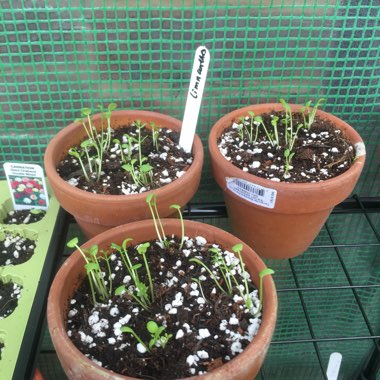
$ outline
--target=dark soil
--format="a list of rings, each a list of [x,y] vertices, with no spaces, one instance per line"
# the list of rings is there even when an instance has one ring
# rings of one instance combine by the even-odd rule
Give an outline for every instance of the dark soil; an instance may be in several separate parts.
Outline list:
[[[191,154],[186,153],[178,146],[179,138],[179,133],[165,128],[160,128],[157,142],[158,150],[153,143],[152,134],[151,129],[146,127],[141,130],[141,137],[143,141],[141,145],[142,155],[153,168],[153,181],[145,186],[136,185],[132,178],[131,174],[121,167],[131,161],[126,158],[128,153],[128,147],[123,148],[124,162],[122,159],[120,146],[112,142],[110,150],[105,153],[102,166],[103,173],[97,182],[95,177],[91,178],[91,182],[87,182],[82,172],[80,165],[76,159],[69,155],[58,165],[57,170],[60,176],[74,186],[87,191],[102,194],[111,194],[115,195],[130,194],[135,194],[150,190],[159,188],[179,178],[188,168],[191,164],[193,159]],[[111,141],[116,139],[122,142],[126,142],[126,134],[135,138],[138,136],[136,125],[131,125],[122,127],[113,131]],[[132,153],[131,160],[136,159],[139,163],[137,144],[135,144]],[[87,168],[86,158],[84,155],[83,160]],[[78,151],[83,151],[79,146]]]
[[[301,128],[293,148],[294,153],[290,170],[286,174],[284,153],[285,139],[285,125],[281,122],[285,117],[285,112],[273,112],[261,115],[268,130],[273,131],[271,124],[273,116],[279,116],[279,134],[280,146],[272,147],[263,129],[260,125],[257,141],[251,144],[246,136],[242,142],[239,136],[237,126],[243,123],[239,120],[233,121],[231,127],[225,130],[218,142],[221,153],[236,166],[247,172],[273,181],[296,182],[319,182],[340,175],[350,168],[355,158],[355,149],[343,133],[327,121],[316,117],[310,129]],[[293,126],[303,124],[303,119],[301,113],[293,113]],[[246,125],[250,126],[250,117],[246,116]]]
[[[3,222],[5,224],[29,224],[37,222],[41,220],[46,214],[46,212],[42,210],[11,210],[13,211],[9,211]]]
[[[226,285],[218,269],[214,266],[210,249],[212,245],[203,239],[187,239],[184,250],[180,251],[177,239],[171,243],[171,249],[162,249],[155,241],[151,241],[146,255],[149,262],[154,291],[154,300],[148,309],[143,308],[127,293],[117,296],[94,307],[92,303],[87,279],[81,286],[71,301],[68,316],[68,334],[79,349],[98,364],[120,374],[147,379],[175,379],[204,373],[220,366],[243,350],[256,334],[261,322],[257,293],[249,279],[250,297],[253,303],[250,311],[246,307],[244,301],[235,286],[231,295],[224,294],[216,285],[211,276],[201,265],[188,261],[193,257],[199,257],[218,277],[218,282],[226,289]],[[129,333],[119,331],[122,326],[130,326],[147,346],[151,338],[146,326],[147,321],[154,321],[160,326],[166,326],[164,333],[172,335],[164,348],[153,346],[150,352],[138,351],[138,341]],[[125,284],[133,291],[133,287],[120,257],[120,253],[111,254],[111,271],[114,275],[113,290],[121,284]],[[135,247],[129,247],[128,252],[133,264],[143,262]],[[234,262],[230,265],[235,268],[237,281],[242,285],[241,268]],[[139,278],[148,285],[147,273],[143,267],[139,271]],[[237,261],[231,252],[226,253],[229,259]],[[201,290],[194,278],[199,279],[202,285]]]
[[[0,266],[15,265],[21,264],[27,261],[31,258],[34,253],[35,247],[35,242],[30,239],[22,237],[18,234],[6,233],[4,240],[0,241]]]
[[[0,320],[5,318],[11,314],[16,309],[20,295],[22,287],[12,282],[7,282],[5,283],[0,280]]]

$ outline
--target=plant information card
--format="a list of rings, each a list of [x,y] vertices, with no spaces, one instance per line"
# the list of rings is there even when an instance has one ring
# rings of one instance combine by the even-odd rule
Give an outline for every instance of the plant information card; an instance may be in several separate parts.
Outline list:
[[[41,166],[33,164],[15,163],[4,163],[4,168],[13,203],[14,207],[14,210],[31,209],[41,209],[46,210],[48,207],[48,194],[43,170]]]

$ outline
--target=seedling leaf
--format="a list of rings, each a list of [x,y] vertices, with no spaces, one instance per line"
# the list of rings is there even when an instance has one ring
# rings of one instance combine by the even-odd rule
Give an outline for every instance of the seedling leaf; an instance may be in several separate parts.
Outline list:
[[[122,294],[126,291],[126,289],[125,285],[122,285],[115,289],[115,292],[113,293],[117,296],[121,295]]]
[[[158,326],[156,322],[154,321],[148,321],[147,324],[147,329],[150,333],[155,334],[158,330]]]
[[[107,108],[109,108],[107,109],[111,112],[117,108],[117,104],[115,103],[110,103]]]
[[[78,239],[79,238],[75,237],[73,239],[68,242],[67,241],[67,246],[70,248],[75,248],[78,244]]]
[[[87,273],[93,272],[99,269],[99,268],[98,264],[91,262],[86,264],[85,263],[84,268],[85,268]]]
[[[243,247],[243,244],[242,243],[238,243],[232,247],[232,249],[234,252],[238,252],[242,251]]]

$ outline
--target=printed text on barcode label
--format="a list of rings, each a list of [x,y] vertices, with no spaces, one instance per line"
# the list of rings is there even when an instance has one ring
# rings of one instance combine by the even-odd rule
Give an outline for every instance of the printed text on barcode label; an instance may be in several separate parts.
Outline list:
[[[226,180],[227,188],[232,192],[238,196],[250,202],[263,207],[270,208],[274,208],[276,200],[277,191],[276,190],[264,187],[239,178],[233,178],[227,177]]]

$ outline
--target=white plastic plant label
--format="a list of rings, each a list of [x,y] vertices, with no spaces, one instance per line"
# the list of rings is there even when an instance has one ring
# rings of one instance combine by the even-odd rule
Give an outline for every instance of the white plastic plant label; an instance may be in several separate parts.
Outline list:
[[[227,188],[235,194],[240,197],[250,202],[263,207],[270,208],[274,208],[276,201],[277,192],[276,190],[264,187],[239,178],[226,177]]]
[[[366,151],[365,146],[363,142],[358,142],[360,143],[356,143],[354,146],[356,154],[356,157],[364,156],[366,153]]]
[[[198,118],[208,70],[210,59],[210,54],[208,50],[205,46],[200,46],[196,49],[190,82],[186,104],[183,119],[182,127],[180,136],[179,145],[183,148],[185,152],[191,152]]]
[[[342,360],[342,354],[338,352],[333,352],[330,356],[326,373],[328,380],[337,380],[339,375],[340,368]]]
[[[48,194],[43,170],[40,165],[17,163],[4,163],[4,168],[13,203],[14,207],[14,210],[31,209],[41,209],[46,210],[48,207]]]

